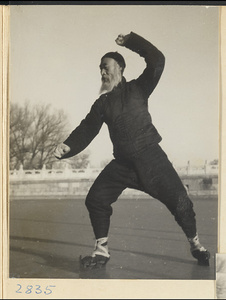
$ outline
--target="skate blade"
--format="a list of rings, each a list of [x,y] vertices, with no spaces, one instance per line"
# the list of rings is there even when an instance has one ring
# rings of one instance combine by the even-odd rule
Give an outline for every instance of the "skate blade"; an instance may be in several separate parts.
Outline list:
[[[193,257],[197,259],[198,261],[198,265],[203,266],[209,266],[210,264],[209,265],[210,253],[207,251],[203,252],[198,250],[196,250],[192,252]]]
[[[109,259],[102,260],[98,261],[94,262],[96,261],[93,262],[90,260],[87,261],[83,260],[82,256],[80,254],[79,260],[80,264],[80,268],[82,268],[84,270],[94,270],[105,269],[106,267],[106,265],[109,260]]]
[[[209,263],[209,259],[205,260],[198,260],[198,265],[203,266],[209,266],[210,264]]]

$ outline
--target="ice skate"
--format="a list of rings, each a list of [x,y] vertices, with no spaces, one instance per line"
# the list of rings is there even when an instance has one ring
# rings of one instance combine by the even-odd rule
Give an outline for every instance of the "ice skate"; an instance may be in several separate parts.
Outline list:
[[[210,252],[203,247],[200,243],[199,240],[198,235],[197,235],[193,238],[189,238],[188,240],[191,246],[190,250],[193,257],[197,259],[198,261],[198,265],[207,266],[209,266]]]
[[[95,269],[99,269],[104,268],[107,262],[109,261],[110,257],[106,257],[101,255],[97,255],[95,256],[85,256],[83,259],[80,255],[80,262],[81,266],[85,269],[91,269],[89,270]]]
[[[209,251],[204,248],[206,250],[201,250],[199,249],[191,251],[192,254],[194,258],[196,258],[198,260],[198,264],[201,265],[205,266],[209,266],[209,263],[210,255]]]
[[[109,254],[108,249],[107,242],[108,238],[107,237],[105,238],[101,238],[96,240],[95,247],[93,252],[92,255],[83,257],[83,259],[80,255],[80,262],[81,266],[85,269],[99,269],[103,268],[110,259],[110,252]]]

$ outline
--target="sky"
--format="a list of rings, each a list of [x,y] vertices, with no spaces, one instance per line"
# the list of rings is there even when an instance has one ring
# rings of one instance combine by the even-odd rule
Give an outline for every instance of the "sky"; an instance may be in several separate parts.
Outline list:
[[[145,67],[144,61],[140,56],[126,48],[116,45],[115,40],[119,34],[127,34],[133,31],[151,42],[165,55],[166,61],[165,69],[158,85],[149,99],[149,109],[155,126],[158,130],[163,139],[160,144],[174,165],[183,166],[189,161],[191,165],[200,165],[218,158],[219,122],[219,8],[202,6],[150,5],[20,5],[10,7],[10,102],[19,103],[26,101],[50,104],[55,109],[63,109],[68,116],[69,124],[67,137],[86,115],[94,101],[99,98],[100,78],[99,66],[100,58],[108,51],[119,51],[124,57],[127,65],[124,74],[128,81],[139,76]],[[102,161],[113,159],[113,148],[109,138],[107,126],[104,124],[99,134],[86,149],[90,152],[91,166],[99,167]]]

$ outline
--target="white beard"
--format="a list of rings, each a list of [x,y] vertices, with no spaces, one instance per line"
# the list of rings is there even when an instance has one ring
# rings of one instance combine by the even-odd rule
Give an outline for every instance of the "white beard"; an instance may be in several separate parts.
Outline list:
[[[102,94],[108,92],[109,92],[113,89],[115,85],[113,81],[112,80],[110,81],[102,81],[102,82],[99,93]]]
[[[104,80],[102,77],[102,85],[101,85],[99,93],[102,94],[108,92],[109,92],[116,86],[121,82],[122,76],[120,71],[119,70],[115,70],[114,75],[109,75],[107,79]]]

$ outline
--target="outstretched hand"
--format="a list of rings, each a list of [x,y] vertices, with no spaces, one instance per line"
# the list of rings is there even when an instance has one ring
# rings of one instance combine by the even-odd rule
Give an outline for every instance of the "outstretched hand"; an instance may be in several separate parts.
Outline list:
[[[54,153],[53,153],[56,158],[62,158],[65,154],[69,153],[71,149],[70,148],[70,147],[63,143],[62,143],[58,145],[55,150]]]
[[[116,43],[120,46],[124,46],[129,36],[129,34],[125,35],[121,34],[119,34],[115,41],[116,41]]]

